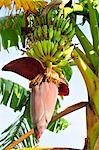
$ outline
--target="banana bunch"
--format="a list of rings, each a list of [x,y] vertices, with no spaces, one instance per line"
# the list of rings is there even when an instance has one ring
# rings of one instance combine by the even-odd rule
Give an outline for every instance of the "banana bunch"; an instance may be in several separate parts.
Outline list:
[[[37,41],[36,43],[32,43],[30,48],[26,51],[28,52],[26,52],[29,57],[32,57],[41,61],[44,63],[45,67],[48,67],[50,62],[52,62],[54,68],[56,69],[58,66],[58,68],[62,68],[62,64],[63,62],[63,67],[64,65],[63,61],[65,57],[66,59],[68,55],[70,58],[70,53],[72,52],[73,48],[74,47],[69,45],[71,44],[69,43],[66,45],[65,45],[63,49],[60,49],[59,44],[58,42],[52,42],[52,41],[48,39],[49,40],[43,39],[45,40]],[[67,59],[64,60],[67,61]]]
[[[31,44],[31,46],[29,50],[26,51],[28,52],[26,52],[28,56],[41,60],[43,62],[44,62],[48,61],[49,58],[49,61],[54,61],[53,60],[51,57],[51,50],[54,49],[54,43],[49,40],[45,40],[45,39],[41,41],[37,41],[36,43]]]
[[[75,30],[72,23],[71,24],[70,18],[65,15],[63,10],[52,9],[44,16],[42,16],[38,15],[34,16],[33,24],[32,33],[33,38],[31,38],[28,50],[27,51],[27,55],[34,58],[39,60],[43,63],[45,67],[48,67],[50,62],[52,62],[53,69],[57,72],[62,72],[62,71],[65,65],[66,67],[67,62],[71,57],[71,53],[74,47],[71,43],[73,37],[75,33]]]

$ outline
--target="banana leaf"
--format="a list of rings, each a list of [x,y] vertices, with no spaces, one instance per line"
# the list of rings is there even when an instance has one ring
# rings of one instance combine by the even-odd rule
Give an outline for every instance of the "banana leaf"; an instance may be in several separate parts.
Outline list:
[[[22,42],[23,44],[23,37],[21,33],[21,28],[24,27],[24,16],[23,14],[19,14],[21,15],[11,16],[1,17],[0,20],[0,31],[1,41],[1,45],[4,47],[0,49],[0,50],[4,49],[8,49],[10,47],[14,46],[19,47],[19,42]]]

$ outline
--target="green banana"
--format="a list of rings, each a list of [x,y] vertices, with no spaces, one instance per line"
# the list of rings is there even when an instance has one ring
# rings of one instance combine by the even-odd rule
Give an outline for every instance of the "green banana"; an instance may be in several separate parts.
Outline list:
[[[63,51],[68,50],[66,49],[70,48],[71,44],[71,41],[67,41],[63,48]]]
[[[37,47],[39,52],[41,55],[42,56],[44,57],[44,53],[42,47],[42,45],[40,41],[39,40],[36,44]]]
[[[34,52],[34,54],[37,58],[41,59],[42,57],[42,55],[40,53],[36,44],[35,43],[32,47]]]
[[[59,59],[63,54],[63,51],[60,50],[56,51],[56,52],[53,56],[53,57],[55,61]]]
[[[59,42],[59,41],[61,37],[61,31],[60,30],[56,31],[58,30],[54,30],[53,35],[53,39],[58,42]]]
[[[65,66],[69,63],[64,59],[65,60],[62,60],[56,65],[53,66],[56,67],[62,68],[67,67]]]
[[[61,40],[60,38],[59,44],[60,46],[64,46],[67,40],[67,37],[65,36],[61,36]]]
[[[64,19],[62,23],[60,28],[62,29],[60,30],[64,30],[64,28],[66,23],[66,19]]]
[[[38,16],[35,16],[33,20],[33,25],[36,26],[38,25],[36,24],[39,24],[36,17]],[[32,18],[31,19],[32,21]]]
[[[59,75],[60,76],[64,75],[62,73],[62,71],[64,69],[62,69],[58,67],[53,67],[53,70],[57,72]]]
[[[56,43],[51,42],[51,49],[50,56],[52,56],[52,52],[54,48],[55,44]]]
[[[46,15],[42,17],[42,25],[46,25],[47,23],[47,19]]]
[[[61,26],[64,21],[64,19],[63,18],[59,18],[59,21],[57,23],[57,27],[60,28],[61,28]]]
[[[43,39],[45,40],[41,41],[43,52],[46,57],[47,55],[47,40]]]
[[[32,57],[36,59],[40,59],[38,55],[36,54],[32,48],[25,53],[30,57]]]
[[[48,31],[49,35],[49,39],[52,40],[53,36],[53,25],[50,25]]]
[[[50,25],[52,18],[52,10],[49,10],[47,14],[47,25]]]
[[[57,27],[57,22],[59,21],[57,15],[54,19],[53,26]]]
[[[56,52],[58,47],[58,43],[55,43],[54,46],[51,51],[51,56],[53,56]]]
[[[69,26],[66,30],[65,33],[66,35],[70,33],[73,29],[73,24],[71,22]]]
[[[67,34],[68,39],[71,40],[73,37],[75,33],[75,28],[73,28],[72,31]]]
[[[42,33],[42,29],[40,25],[39,27],[38,25],[37,32],[39,38],[43,37]]]
[[[52,43],[49,39],[48,41],[47,48],[47,54],[50,56],[51,53]]]
[[[26,53],[29,57],[33,57],[34,55],[33,54],[33,50],[31,49],[29,50],[27,50]]]
[[[37,29],[35,29],[33,33],[34,37],[34,39],[36,39],[37,41],[38,37]]]
[[[42,26],[43,34],[46,39],[48,38],[48,30],[47,25],[43,25],[45,26]]]
[[[62,33],[66,31],[70,25],[70,21],[69,17],[66,21],[64,28],[62,31]]]
[[[58,17],[55,25],[56,28],[59,28],[60,18],[58,20]]]
[[[69,46],[68,48],[64,49],[63,50],[63,55],[66,59],[67,60],[71,59],[71,54],[74,48],[74,46]]]

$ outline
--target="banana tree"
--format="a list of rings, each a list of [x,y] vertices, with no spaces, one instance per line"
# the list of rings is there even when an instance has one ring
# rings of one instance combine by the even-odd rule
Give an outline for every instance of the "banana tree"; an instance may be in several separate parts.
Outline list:
[[[31,9],[27,1],[25,6],[20,0],[20,4],[14,1],[16,5],[16,10],[23,7],[26,12],[25,15],[21,10],[20,12],[22,13],[15,16],[11,16],[6,19],[2,18],[0,27],[1,31],[2,43],[3,47],[7,49],[10,46],[16,45],[19,49],[20,38],[24,48],[26,42],[27,44],[26,51],[22,50],[24,52],[28,55],[30,59],[33,58],[42,62],[45,68],[47,68],[43,73],[44,76],[39,76],[31,82],[30,86],[34,85],[43,80],[45,75],[48,80],[53,80],[56,85],[56,80],[59,84],[60,92],[63,96],[66,91],[66,87],[67,83],[63,83],[65,79],[70,79],[71,75],[69,76],[71,69],[70,65],[75,63],[78,67],[82,74],[84,78],[88,92],[88,96],[89,100],[87,107],[87,114],[86,112],[87,120],[87,128],[88,136],[86,144],[84,149],[91,149],[89,150],[98,149],[99,141],[99,99],[98,101],[99,93],[99,35],[99,20],[98,22],[99,14],[99,4],[97,0],[91,0],[79,1],[79,4],[75,3],[71,5],[73,7],[62,7],[57,9],[56,5],[49,5],[52,7],[48,7],[49,11],[45,11],[42,13],[43,8],[42,8],[40,3],[37,3],[37,7],[40,4],[38,9]],[[92,45],[76,23],[76,19],[77,15],[83,15],[83,21],[88,21],[93,40]],[[19,65],[16,67],[12,61],[11,63],[4,67],[4,70],[8,70],[13,71],[22,75],[26,77],[23,71],[20,72]],[[79,40],[83,48],[84,52],[83,52],[75,45],[74,47],[71,42],[71,41],[75,33]],[[10,29],[11,29],[10,35],[16,35],[16,38],[9,38],[8,34],[4,31]],[[10,9],[11,7],[7,3],[3,3],[3,0],[1,6],[4,5]],[[22,23],[22,19],[17,19],[20,15],[24,18]],[[11,28],[13,23],[14,21],[14,28]],[[46,5],[43,1],[43,7]],[[4,33],[8,35],[5,38]],[[50,72],[50,75],[47,73]],[[62,91],[62,87],[64,87]],[[35,3],[30,3],[33,4]],[[41,71],[42,73],[42,68]]]

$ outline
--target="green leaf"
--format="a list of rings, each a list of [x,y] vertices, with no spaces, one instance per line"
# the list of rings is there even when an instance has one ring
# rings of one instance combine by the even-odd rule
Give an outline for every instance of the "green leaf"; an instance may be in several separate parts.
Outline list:
[[[48,128],[47,126],[48,130],[58,133],[58,132],[67,128],[69,124],[68,123],[64,118],[61,118],[57,120],[57,121],[49,123]]]
[[[17,46],[18,44],[18,36],[15,31],[16,30],[10,29],[8,30],[6,29],[2,31],[1,32],[2,44],[4,48],[5,49],[6,49],[12,46]]]
[[[96,14],[96,11],[93,6],[93,0],[88,0],[89,16],[90,16],[90,26],[93,39],[93,46],[95,50],[98,54],[99,56],[99,31],[98,22]]]
[[[0,90],[3,94],[3,96],[1,102],[2,104],[7,105],[8,99],[9,99],[12,92],[13,83],[11,81],[9,84],[9,81],[1,79],[2,84],[0,89],[2,90]]]
[[[15,93],[13,93],[12,96],[10,104],[10,107],[14,109],[17,107],[18,99]]]
[[[24,114],[20,116],[14,123],[9,126],[11,127],[9,127],[2,133],[2,137],[0,139],[0,146],[2,149],[2,150],[14,141],[16,140],[24,134],[31,130],[31,129],[27,121],[24,117]],[[21,142],[21,146],[20,144],[15,146],[15,148],[22,148],[23,146],[26,147],[31,147],[37,143],[37,141],[34,137],[34,135],[31,135],[31,137],[29,137]]]
[[[71,78],[72,74],[72,69],[69,65],[65,67],[63,71],[63,73],[67,81],[68,79],[68,82]]]
[[[20,15],[13,16],[9,16],[1,18],[0,19],[0,31],[1,39],[2,39],[1,43],[4,49],[6,49],[13,46],[18,46],[18,43],[23,41],[23,38],[21,32],[21,27],[24,27],[24,15],[22,14]]]
[[[19,85],[11,81],[1,78],[0,79],[1,82],[0,87],[0,95],[2,96],[0,102],[1,100],[1,104],[8,105],[10,102],[10,107],[14,109],[16,111],[21,111],[27,100],[29,100],[29,96],[30,92],[26,90],[26,89]]]
[[[96,71],[97,69],[98,71],[99,63],[99,57],[95,50],[94,49],[94,48],[87,38],[77,25],[76,24],[75,32],[76,30],[76,34],[85,52],[87,57],[94,67]]]

